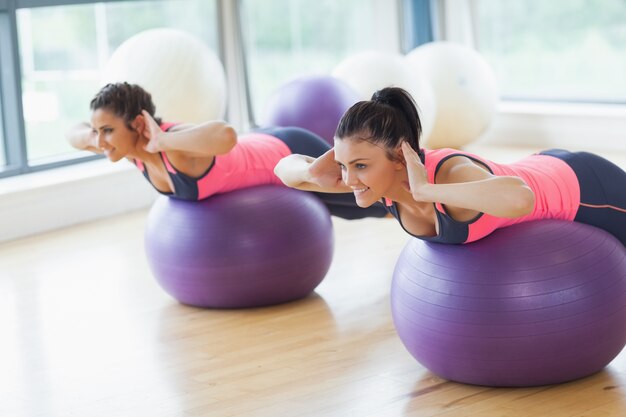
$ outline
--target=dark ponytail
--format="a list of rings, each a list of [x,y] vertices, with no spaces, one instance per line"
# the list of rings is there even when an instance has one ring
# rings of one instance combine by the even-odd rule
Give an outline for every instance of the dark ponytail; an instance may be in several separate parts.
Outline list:
[[[90,109],[93,111],[101,108],[109,111],[117,116],[122,118],[129,129],[132,129],[131,123],[142,110],[146,110],[155,120],[157,123],[161,124],[161,119],[155,116],[155,106],[152,101],[151,95],[141,87],[135,84],[130,84],[126,82],[120,83],[111,83],[104,86],[96,95],[90,103]]]
[[[370,100],[358,102],[348,109],[339,122],[335,135],[339,139],[355,135],[361,135],[363,139],[386,148],[391,160],[396,159],[395,153],[392,153],[404,140],[421,155],[419,140],[422,132],[422,128],[416,104],[410,94],[403,89],[396,87],[387,87],[375,92]]]

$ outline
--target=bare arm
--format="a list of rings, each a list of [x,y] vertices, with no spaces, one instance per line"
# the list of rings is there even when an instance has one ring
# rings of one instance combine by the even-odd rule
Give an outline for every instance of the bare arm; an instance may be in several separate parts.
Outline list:
[[[66,138],[70,145],[77,149],[90,151],[95,153],[102,154],[103,152],[97,145],[96,134],[88,123],[83,122],[76,125],[69,130],[66,134]]]
[[[146,111],[142,112],[145,120],[144,135],[148,140],[146,150],[153,152],[163,151],[167,152],[172,151],[177,151],[189,154],[198,157],[219,155],[227,153],[235,146],[237,139],[236,131],[227,123],[220,121],[212,121],[197,125],[189,125],[177,126],[168,132],[163,132],[155,121]]]
[[[498,217],[517,218],[531,213],[534,207],[535,200],[534,193],[521,178],[512,176],[495,176],[466,158],[451,158],[442,165],[437,184],[427,183],[425,169],[414,150],[404,143],[403,150],[409,173],[409,187],[415,201],[436,202],[446,205],[449,211],[453,217],[470,218],[480,212],[485,213]]]
[[[334,150],[332,149],[316,159],[310,156],[295,154],[290,155],[280,160],[276,166],[274,172],[284,184],[290,187],[302,190],[331,193],[344,193],[353,191],[342,181],[341,171],[334,159]]]

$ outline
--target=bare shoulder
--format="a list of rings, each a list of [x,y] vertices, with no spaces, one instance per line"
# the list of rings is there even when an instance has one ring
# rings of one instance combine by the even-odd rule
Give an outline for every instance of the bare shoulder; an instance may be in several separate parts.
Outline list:
[[[204,174],[212,164],[216,156],[201,156],[193,155],[187,152],[181,151],[167,151],[165,154],[169,162],[178,171],[192,177],[198,177]]]
[[[436,182],[442,184],[458,183],[465,182],[478,181],[492,177],[492,175],[485,165],[470,158],[462,155],[456,155],[443,162],[443,163],[437,172]]]

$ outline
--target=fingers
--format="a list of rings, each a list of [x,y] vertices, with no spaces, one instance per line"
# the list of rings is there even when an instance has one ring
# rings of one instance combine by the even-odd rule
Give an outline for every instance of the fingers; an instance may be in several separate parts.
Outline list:
[[[159,126],[152,116],[145,110],[142,110],[142,114],[146,123],[146,126],[150,127],[152,129],[159,127]]]
[[[417,158],[419,161],[419,157],[416,151],[405,141],[403,141],[401,147],[402,145],[402,151],[405,157],[405,158],[410,157],[414,159]]]
[[[146,110],[142,110],[141,114],[143,117],[145,122],[144,125],[144,130],[148,130],[156,132],[156,131],[160,130],[160,126],[159,125],[156,121]]]
[[[319,157],[320,159],[329,160],[333,161],[334,163],[335,157],[334,152],[334,148],[331,148]]]
[[[405,160],[407,164],[407,169],[410,166],[424,166],[419,156],[416,151],[412,148],[410,146],[407,142],[402,142],[402,150]]]

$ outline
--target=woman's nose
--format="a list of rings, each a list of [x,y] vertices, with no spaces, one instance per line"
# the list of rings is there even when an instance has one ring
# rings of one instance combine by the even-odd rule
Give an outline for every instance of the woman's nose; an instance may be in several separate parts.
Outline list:
[[[97,141],[97,146],[102,149],[104,149],[106,146],[106,142],[104,139],[103,135],[99,132],[96,139]]]
[[[356,178],[356,175],[348,169],[347,169],[343,171],[343,180],[345,184],[349,186],[358,184],[358,182]]]

